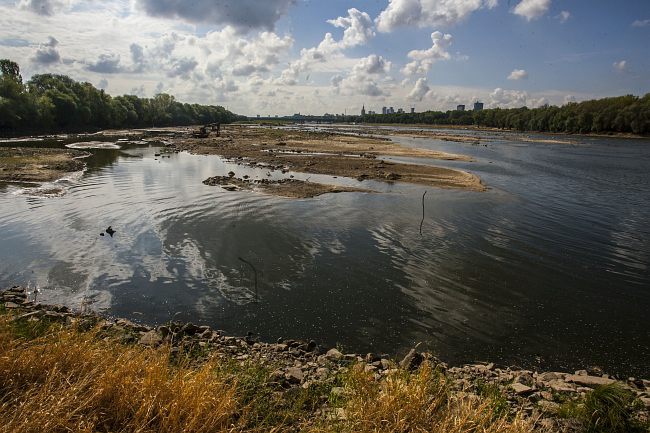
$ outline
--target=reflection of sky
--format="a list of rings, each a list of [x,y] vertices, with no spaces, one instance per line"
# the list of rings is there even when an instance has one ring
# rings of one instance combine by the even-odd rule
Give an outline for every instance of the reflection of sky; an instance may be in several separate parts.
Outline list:
[[[592,141],[581,147],[489,142],[488,148],[417,139],[435,149],[473,155],[476,163],[443,162],[476,172],[492,189],[486,193],[428,189],[422,236],[419,232],[423,186],[364,182],[360,185],[388,192],[380,194],[332,194],[306,200],[288,200],[251,192],[230,192],[200,184],[203,179],[233,170],[239,175],[266,177],[266,171],[232,165],[213,157],[181,154],[162,159],[154,159],[155,148],[100,152],[85,176],[72,182],[63,197],[49,198],[15,195],[15,186],[0,194],[0,283],[37,283],[46,289],[40,299],[80,306],[83,302],[118,315],[155,322],[177,319],[205,323],[240,335],[250,330],[270,340],[282,336],[314,339],[327,344],[341,343],[353,349],[389,352],[422,342],[447,360],[491,359],[520,363],[538,356],[549,365],[583,366],[577,356],[589,357],[588,362],[624,366],[633,371],[648,352],[648,337],[642,325],[650,294],[647,264],[650,257],[648,199],[637,191],[650,185],[644,166],[650,147],[623,147],[616,141]],[[254,272],[241,258],[251,263],[257,272],[259,302],[255,302]],[[114,238],[98,236],[109,224],[118,231]],[[628,346],[613,348],[624,331]],[[354,180],[338,179],[348,185],[358,185]],[[601,313],[605,305],[614,316]],[[587,350],[597,345],[602,351]]]

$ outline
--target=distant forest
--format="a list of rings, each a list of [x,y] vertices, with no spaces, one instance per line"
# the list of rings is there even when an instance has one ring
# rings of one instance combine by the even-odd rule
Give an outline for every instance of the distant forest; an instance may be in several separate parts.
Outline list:
[[[621,133],[650,134],[650,92],[642,97],[630,95],[567,104],[560,107],[547,105],[539,108],[531,109],[526,108],[506,109],[497,108],[478,111],[450,111],[444,112],[432,111],[417,113],[378,114],[358,116],[356,121],[367,123],[390,123],[446,125],[472,125],[526,131],[569,133]]]
[[[220,107],[181,103],[168,94],[161,93],[152,98],[143,98],[133,95],[127,95],[114,97],[86,82],[78,82],[64,75],[46,74],[34,75],[27,83],[23,83],[18,64],[9,60],[0,60],[0,135],[12,135],[29,132],[84,131],[100,128],[112,128],[168,126],[215,123],[228,123],[242,118]]]

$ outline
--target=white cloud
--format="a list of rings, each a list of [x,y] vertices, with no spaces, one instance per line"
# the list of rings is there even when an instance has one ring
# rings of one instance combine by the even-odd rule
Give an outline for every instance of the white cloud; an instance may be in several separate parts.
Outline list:
[[[627,68],[627,61],[625,60],[620,60],[622,61],[615,62],[614,61],[613,66],[617,71],[624,72]]]
[[[518,80],[527,79],[528,77],[528,73],[526,70],[520,69],[514,69],[507,78],[509,80]]]
[[[355,8],[348,9],[348,17],[339,17],[335,19],[326,21],[336,27],[344,29],[344,34],[341,42],[344,47],[351,47],[366,44],[369,40],[375,36],[374,27],[374,23],[368,14],[360,11]]]
[[[548,10],[551,4],[551,0],[521,0],[515,7],[513,11],[514,14],[521,16],[525,18],[529,21],[536,19],[544,15]]]
[[[362,95],[376,97],[390,94],[388,90],[390,86],[382,84],[382,78],[391,71],[391,62],[380,56],[373,54],[370,56],[360,59],[348,76],[344,78],[339,75],[332,78],[331,82],[337,93],[344,93],[350,95]]]
[[[19,0],[17,4],[18,7],[38,14],[47,16],[52,15],[70,3],[68,1],[58,0]]]
[[[450,26],[463,20],[472,13],[482,8],[491,9],[497,5],[497,0],[390,0],[387,8],[381,12],[376,21],[379,32],[390,32],[401,26],[433,27],[442,26]]]
[[[271,30],[275,24],[288,10],[295,0],[194,0],[190,1],[182,0],[136,0],[139,5],[148,15],[173,19],[179,18],[192,23],[203,23],[232,26],[240,30],[266,29]]]
[[[559,19],[560,23],[565,23],[571,17],[571,13],[568,11],[562,11],[558,14],[557,18]]]
[[[650,26],[650,19],[645,19],[643,20],[635,20],[631,25],[634,27],[643,27]]]
[[[408,99],[420,101],[428,94],[431,90],[426,79],[427,78],[421,78],[417,80],[415,85],[411,91],[408,95]]]
[[[60,62],[61,58],[59,53],[56,47],[58,46],[59,42],[53,37],[49,35],[47,43],[39,45],[38,49],[36,51],[32,60],[34,63],[42,65],[49,65]]]
[[[451,56],[448,49],[452,43],[453,39],[450,34],[446,34],[436,31],[431,34],[432,43],[432,47],[426,50],[412,50],[407,55],[412,61],[403,67],[402,72],[405,76],[422,75],[427,74],[434,62],[438,60],[448,60]]]

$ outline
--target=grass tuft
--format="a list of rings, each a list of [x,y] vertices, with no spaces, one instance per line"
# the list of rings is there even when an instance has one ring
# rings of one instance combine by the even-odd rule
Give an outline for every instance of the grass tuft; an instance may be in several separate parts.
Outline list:
[[[599,386],[587,395],[584,402],[582,417],[587,433],[626,433],[641,432],[643,429],[634,419],[632,415],[635,402],[635,398],[634,394],[617,383]]]

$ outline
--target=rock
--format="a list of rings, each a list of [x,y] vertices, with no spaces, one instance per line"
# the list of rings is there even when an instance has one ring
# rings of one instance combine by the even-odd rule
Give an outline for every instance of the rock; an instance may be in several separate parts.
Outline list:
[[[191,323],[186,323],[181,329],[181,333],[185,334],[186,335],[194,335],[199,333],[203,331],[202,327],[195,325]]]
[[[530,387],[534,385],[535,381],[531,374],[524,372],[516,376],[515,381],[517,383],[523,384],[528,386]]]
[[[303,372],[300,368],[296,367],[290,367],[286,370],[285,377],[290,383],[294,383],[297,384],[303,381],[304,377],[304,373]]]
[[[533,388],[528,386],[521,383],[516,382],[510,385],[510,386],[514,391],[517,395],[524,396],[530,395],[534,392]]]
[[[341,352],[334,348],[332,348],[326,353],[325,357],[331,360],[340,360],[343,358],[343,354]]]
[[[557,392],[564,393],[571,393],[576,392],[576,387],[571,384],[569,384],[561,380],[556,380],[554,381],[548,382],[546,385],[550,387],[552,389]]]
[[[606,385],[616,382],[612,379],[596,376],[580,375],[568,375],[565,381],[592,388],[602,385]]]
[[[423,361],[424,357],[414,349],[411,349],[407,355],[400,362],[400,367],[404,369],[411,370],[418,368]]]
[[[143,335],[142,336],[139,341],[139,344],[152,347],[156,347],[162,343],[162,338],[157,332],[152,330],[152,331],[147,332]]]
[[[588,376],[588,372],[585,370],[577,370],[579,371],[575,371],[575,375],[584,376]]]

